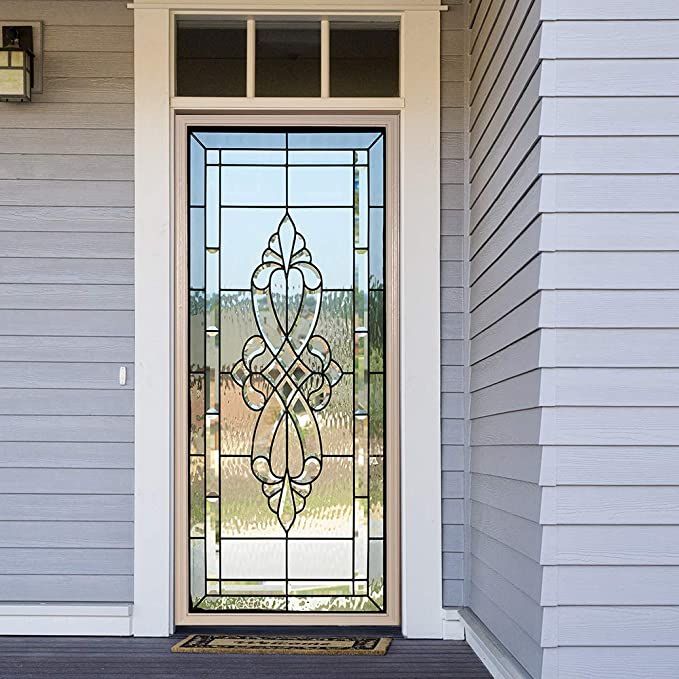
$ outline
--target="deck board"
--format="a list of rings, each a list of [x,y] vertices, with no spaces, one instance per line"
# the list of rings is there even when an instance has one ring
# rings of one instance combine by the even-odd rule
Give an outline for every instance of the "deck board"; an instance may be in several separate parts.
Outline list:
[[[458,679],[490,679],[490,675],[468,645],[461,641],[417,640],[395,638],[388,654],[384,657],[284,656],[173,654],[169,648],[188,633],[181,633],[169,638],[0,637],[0,662],[3,679],[83,678],[94,679],[255,679],[348,679],[432,679],[442,677]]]

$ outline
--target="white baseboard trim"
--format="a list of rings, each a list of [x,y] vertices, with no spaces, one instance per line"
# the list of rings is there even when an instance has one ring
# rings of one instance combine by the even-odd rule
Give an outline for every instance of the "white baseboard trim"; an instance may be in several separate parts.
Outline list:
[[[495,679],[532,679],[526,671],[484,624],[470,609],[465,608],[458,611],[465,630],[465,634],[467,642]]]
[[[465,630],[464,625],[460,617],[460,613],[458,609],[445,609],[442,611],[443,631],[443,639],[450,640],[465,640]]]
[[[30,636],[35,635],[58,636],[131,636],[132,605],[126,604],[30,604],[0,604],[0,635]]]

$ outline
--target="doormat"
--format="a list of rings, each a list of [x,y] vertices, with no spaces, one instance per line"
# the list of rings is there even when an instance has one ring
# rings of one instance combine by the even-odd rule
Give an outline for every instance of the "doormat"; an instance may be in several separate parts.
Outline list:
[[[366,637],[311,637],[245,636],[194,634],[171,647],[172,652],[181,653],[263,654],[318,655],[386,655],[392,638]]]

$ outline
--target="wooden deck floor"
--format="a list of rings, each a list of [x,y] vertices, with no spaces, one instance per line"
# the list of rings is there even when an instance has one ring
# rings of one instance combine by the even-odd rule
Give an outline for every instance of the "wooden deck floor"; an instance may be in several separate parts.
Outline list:
[[[169,648],[186,634],[177,635],[169,639],[117,638],[0,637],[0,675],[5,679],[37,679],[52,678],[75,679],[354,679],[490,679],[490,675],[466,643],[457,641],[411,640],[395,637],[388,655],[380,657],[292,656],[218,655],[172,654]]]

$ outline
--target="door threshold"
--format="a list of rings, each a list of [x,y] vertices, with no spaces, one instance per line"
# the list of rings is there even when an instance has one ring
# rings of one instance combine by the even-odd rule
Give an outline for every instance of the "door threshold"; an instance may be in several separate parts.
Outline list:
[[[284,625],[220,625],[208,626],[182,625],[175,628],[174,635],[191,634],[236,634],[249,635],[270,634],[316,636],[389,636],[393,638],[403,638],[400,626],[359,626],[319,625],[298,626]]]

